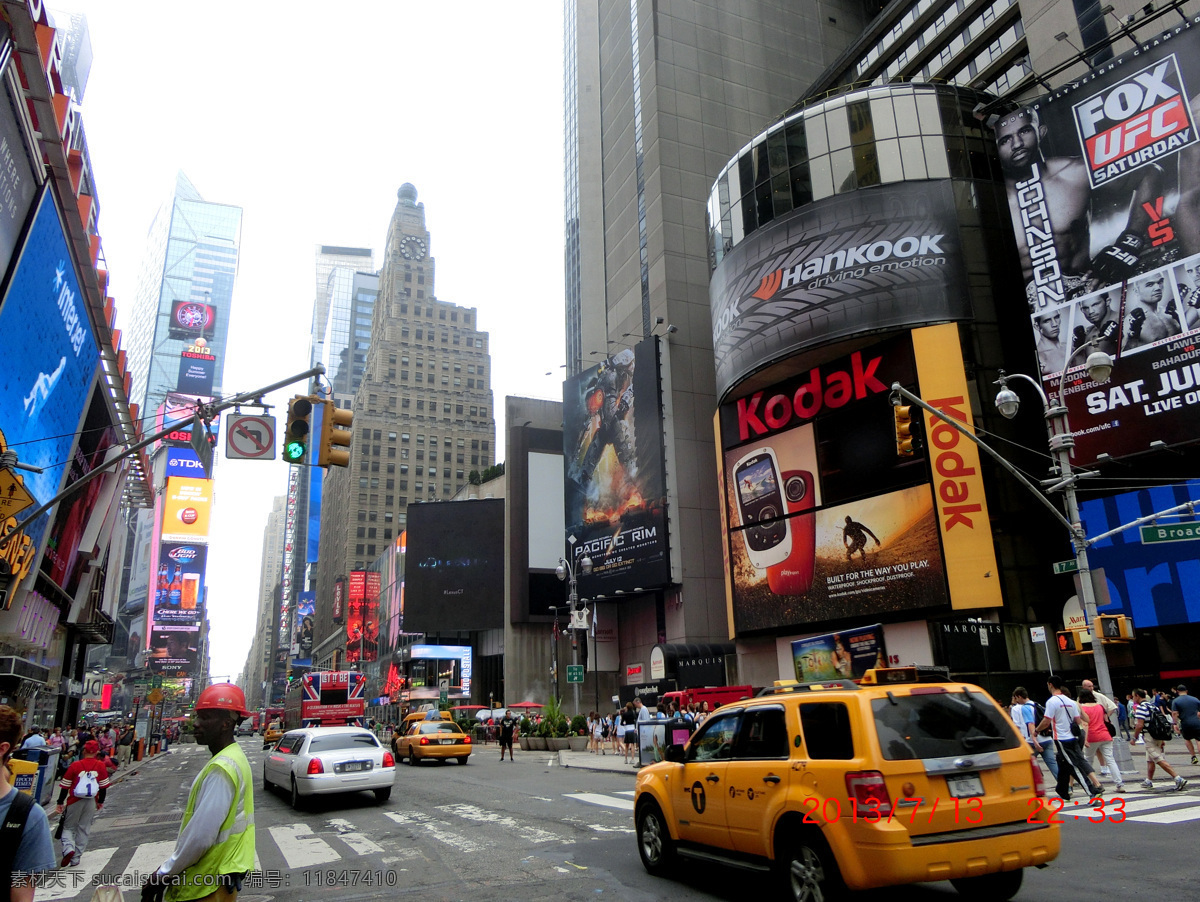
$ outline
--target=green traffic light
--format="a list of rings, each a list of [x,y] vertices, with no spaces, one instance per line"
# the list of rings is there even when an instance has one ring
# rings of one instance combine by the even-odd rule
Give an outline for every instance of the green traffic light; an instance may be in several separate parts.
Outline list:
[[[289,462],[298,462],[303,459],[306,452],[306,447],[303,443],[296,441],[290,441],[285,444],[284,449],[284,459]]]

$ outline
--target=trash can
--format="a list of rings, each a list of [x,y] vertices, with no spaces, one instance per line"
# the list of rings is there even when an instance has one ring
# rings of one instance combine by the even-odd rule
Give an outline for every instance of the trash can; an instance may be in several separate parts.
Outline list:
[[[53,793],[53,788],[57,775],[57,767],[61,749],[49,747],[40,747],[31,749],[20,750],[12,755],[14,761],[19,759],[36,766],[31,786],[28,790],[18,784],[18,788],[31,793],[35,801],[44,808],[48,806]],[[23,768],[28,775],[29,769]]]

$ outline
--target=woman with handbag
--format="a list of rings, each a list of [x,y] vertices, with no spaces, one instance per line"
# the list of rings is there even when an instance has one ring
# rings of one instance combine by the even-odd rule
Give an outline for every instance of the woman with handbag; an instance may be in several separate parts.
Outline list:
[[[1115,779],[1117,792],[1124,792],[1125,788],[1120,769],[1113,757],[1113,741],[1115,737],[1111,732],[1105,716],[1106,712],[1091,690],[1081,688],[1078,699],[1079,707],[1088,719],[1088,728],[1086,736],[1086,752],[1088,764],[1094,766],[1097,756],[1102,768],[1108,768],[1111,761],[1111,771]]]

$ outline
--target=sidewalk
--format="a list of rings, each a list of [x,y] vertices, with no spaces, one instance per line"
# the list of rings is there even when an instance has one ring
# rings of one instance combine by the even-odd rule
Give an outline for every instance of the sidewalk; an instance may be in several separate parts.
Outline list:
[[[523,751],[518,748],[514,754],[514,760],[519,763],[523,761],[541,764],[554,764],[564,767],[601,772],[609,772],[625,774],[632,778],[637,772],[637,767],[625,762],[622,756],[611,752],[605,755],[593,754],[587,751]],[[498,747],[494,746],[479,746],[472,755],[480,754],[481,749],[486,749],[485,754],[494,754]]]
[[[173,745],[168,750],[152,756],[145,757],[140,761],[131,761],[129,765],[123,768],[119,768],[116,773],[110,776],[110,787],[115,786],[144,772],[148,769],[154,769],[168,762],[179,763],[178,753],[180,747]],[[55,809],[59,791],[56,778],[49,805],[46,809],[47,818],[52,822],[58,817]]]

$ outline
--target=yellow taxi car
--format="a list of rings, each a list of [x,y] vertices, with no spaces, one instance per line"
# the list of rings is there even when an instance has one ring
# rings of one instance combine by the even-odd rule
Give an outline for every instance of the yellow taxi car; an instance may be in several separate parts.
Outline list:
[[[472,750],[472,740],[452,721],[418,721],[412,724],[407,731],[394,740],[396,759],[406,759],[409,765],[416,765],[425,760],[444,760],[454,757],[461,764],[466,765]]]
[[[1013,723],[982,688],[952,681],[935,669],[893,668],[868,671],[861,681],[779,684],[754,698],[725,705],[708,717],[692,736],[665,723],[658,738],[665,760],[640,770],[635,790],[635,825],[639,854],[647,872],[668,875],[679,858],[715,861],[776,875],[786,899],[827,899],[839,892],[948,879],[960,893],[981,900],[1008,900],[1020,889],[1024,868],[1045,865],[1060,853],[1060,829],[1046,803],[1041,770]]]
[[[283,735],[282,723],[273,720],[265,729],[263,733],[263,749],[265,750],[274,745]]]

